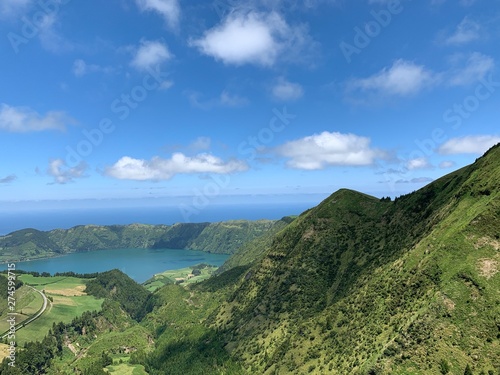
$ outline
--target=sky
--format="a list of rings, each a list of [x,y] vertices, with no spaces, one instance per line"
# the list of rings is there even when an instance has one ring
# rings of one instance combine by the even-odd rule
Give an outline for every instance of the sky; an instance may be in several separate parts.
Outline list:
[[[11,209],[34,202],[116,201],[123,206],[151,198],[175,203],[179,199],[197,209],[211,202],[252,203],[255,198],[270,202],[320,199],[343,187],[382,197],[408,193],[473,161],[500,140],[500,76],[498,65],[500,58],[500,2],[492,0],[289,0],[216,0],[212,1],[148,0],[2,0],[0,7],[0,204]]]

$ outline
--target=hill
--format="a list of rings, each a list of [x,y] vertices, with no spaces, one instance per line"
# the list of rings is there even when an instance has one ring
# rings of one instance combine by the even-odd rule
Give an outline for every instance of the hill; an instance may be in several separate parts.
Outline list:
[[[238,267],[196,286],[193,290],[217,293],[227,290],[225,301],[215,308],[204,323],[222,342],[232,361],[236,361],[251,373],[274,374],[463,374],[467,365],[476,373],[500,373],[500,280],[498,272],[500,239],[500,146],[496,146],[473,164],[448,175],[413,193],[389,202],[346,189],[336,192],[316,207],[302,214],[274,237],[269,248],[250,266]],[[172,341],[155,350],[147,363],[150,374],[159,374],[169,368],[168,352],[174,348]],[[183,343],[191,348],[193,357],[205,355],[201,340],[199,345]],[[176,337],[176,345],[182,345],[182,338]]]
[[[393,374],[397,375],[436,374],[500,374],[500,277],[498,273],[500,238],[500,146],[496,146],[473,164],[450,174],[413,193],[402,196],[392,202],[346,189],[337,191],[319,205],[305,212],[270,236],[245,247],[250,254],[239,253],[232,268],[203,282],[187,286],[167,285],[150,294],[116,270],[96,279],[95,288],[105,299],[102,311],[85,315],[48,336],[42,345],[32,344],[19,352],[19,364],[47,368],[56,373],[78,372],[100,374],[117,366],[152,375],[169,374]],[[43,351],[46,346],[52,350],[49,359],[35,362],[28,358],[44,358],[29,354]],[[68,353],[69,344],[59,342],[66,337],[79,345],[79,354]],[[134,349],[129,356],[125,350]]]
[[[234,220],[217,223],[179,223],[171,226],[163,225],[145,225],[141,224],[104,226],[90,225],[77,226],[69,229],[58,229],[46,232],[30,229],[25,229],[11,233],[5,236],[0,236],[0,261],[18,261],[30,259],[43,258],[74,252],[79,252],[108,249],[131,248],[168,248],[201,250],[216,253],[233,254],[239,246],[264,234],[274,225],[275,221],[271,220],[248,221],[242,220]]]

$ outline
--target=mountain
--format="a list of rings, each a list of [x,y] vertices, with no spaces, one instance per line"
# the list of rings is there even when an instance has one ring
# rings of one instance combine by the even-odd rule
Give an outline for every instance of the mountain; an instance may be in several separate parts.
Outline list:
[[[274,236],[260,257],[251,265],[237,267],[192,288],[193,293],[213,293],[217,297],[225,289],[226,299],[208,314],[203,326],[215,333],[230,357],[250,373],[271,374],[463,374],[467,365],[476,373],[500,373],[500,278],[498,272],[500,240],[500,146],[496,146],[473,164],[448,175],[415,192],[390,202],[346,189],[338,190],[318,206],[305,212]],[[169,370],[169,353],[182,343],[191,349],[190,358],[202,358],[207,353],[201,342],[183,342],[181,336],[165,340],[149,357],[148,367],[150,374],[159,374]]]
[[[282,230],[295,219],[295,217],[287,216],[272,223],[272,224],[263,235],[259,236],[252,240],[241,245],[237,250],[217,271],[218,274],[235,267],[244,266],[252,263],[264,254],[266,249],[271,245],[272,241],[276,234]]]
[[[164,225],[147,225],[141,224],[104,226],[90,225],[77,226],[69,229],[58,229],[46,232],[33,229],[25,229],[11,233],[5,236],[0,236],[0,261],[16,261],[53,256],[68,253],[107,249],[130,248],[168,248],[201,250],[216,253],[232,254],[243,244],[264,234],[275,224],[275,220],[260,220],[256,221],[234,220],[217,223],[181,223],[170,226]]]
[[[152,375],[169,374],[324,374],[393,375],[440,374],[500,374],[500,276],[498,272],[500,243],[500,146],[495,146],[473,164],[443,177],[419,190],[390,201],[346,189],[338,190],[317,206],[292,219],[272,225],[264,235],[242,247],[221,273],[203,282],[187,286],[167,285],[150,294],[141,290],[118,271],[112,271],[88,283],[88,291],[105,298],[103,311],[75,321],[44,341],[58,343],[69,333],[72,342],[79,342],[81,352],[90,355],[76,358],[64,348],[41,363],[55,373],[103,373],[111,355],[125,361],[121,370]],[[41,358],[30,353],[43,352],[44,345],[28,346],[19,353],[19,365],[30,364],[29,358]],[[136,350],[126,357],[119,352],[125,341],[132,339]],[[82,337],[82,323],[93,333]]]

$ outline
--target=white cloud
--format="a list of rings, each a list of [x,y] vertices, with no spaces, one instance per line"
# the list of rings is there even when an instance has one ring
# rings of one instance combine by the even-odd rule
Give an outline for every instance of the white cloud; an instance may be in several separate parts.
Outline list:
[[[180,6],[178,0],[136,0],[136,2],[141,11],[153,11],[159,13],[166,21],[169,26],[175,30],[178,26],[181,12]]]
[[[172,56],[168,48],[164,43],[157,41],[152,41],[142,40],[140,47],[136,51],[131,63],[131,65],[139,70],[145,70],[150,69],[172,58]]]
[[[483,78],[495,68],[495,62],[492,57],[476,52],[469,54],[463,67],[456,67],[450,71],[450,76],[447,83],[452,86],[462,86],[474,83]],[[464,56],[458,56],[454,59],[456,65],[462,62]]]
[[[328,132],[324,132],[286,143],[275,150],[278,154],[291,159],[286,163],[289,167],[298,169],[313,170],[323,169],[328,166],[336,166],[347,165],[354,166],[371,165],[376,157],[381,156],[381,152],[370,147],[370,139],[352,134],[344,134],[336,132]]]
[[[73,74],[77,77],[81,77],[87,74],[99,72],[109,73],[112,69],[109,67],[102,67],[96,64],[89,64],[85,62],[85,61],[81,59],[78,59],[74,61],[72,69]]]
[[[446,169],[454,167],[457,164],[453,161],[444,161],[439,164],[439,168],[444,169]]]
[[[204,36],[200,39],[191,41],[191,45],[198,48],[201,53],[211,56],[224,63],[236,65],[253,64],[264,66],[272,66],[280,56],[288,55],[288,59],[299,61],[301,55],[306,56],[305,49],[315,45],[303,27],[292,27],[276,12],[265,13],[251,12],[245,13],[237,12],[229,14],[222,23],[205,32]]]
[[[355,79],[348,84],[348,91],[354,91],[358,90],[364,92],[385,95],[389,95],[406,96],[418,93],[425,88],[433,85],[438,82],[438,77],[431,71],[422,66],[399,58],[390,68],[384,68],[379,72],[367,78],[361,79]]]
[[[54,183],[59,184],[64,184],[72,182],[77,178],[85,177],[85,173],[88,168],[85,162],[81,162],[76,166],[71,168],[67,166],[65,161],[62,159],[54,159],[49,162],[47,173],[54,178]]]
[[[485,153],[488,149],[500,142],[500,136],[492,135],[485,135],[481,136],[468,136],[455,138],[451,139],[446,142],[439,148],[438,152],[442,154],[481,154]]]
[[[0,130],[11,132],[22,133],[49,130],[57,130],[61,131],[65,130],[68,124],[73,124],[76,122],[62,111],[53,111],[47,112],[44,116],[27,107],[15,107],[2,103],[0,106]]]
[[[294,100],[298,99],[303,96],[303,89],[301,85],[297,83],[289,82],[283,78],[279,78],[275,85],[272,88],[272,93],[275,98],[281,100],[285,101]]]
[[[191,157],[187,156],[182,153],[174,153],[170,159],[155,157],[150,160],[136,159],[127,156],[123,157],[105,171],[107,175],[118,179],[129,180],[139,180],[143,181],[150,180],[154,181],[163,180],[167,180],[178,174],[190,174],[207,173],[228,174],[247,170],[247,164],[238,160],[231,160],[226,162],[219,158],[208,153],[204,153]]]
[[[408,160],[406,163],[406,168],[410,170],[421,169],[429,168],[432,167],[429,163],[427,159],[423,157],[419,158],[417,158]]]
[[[476,22],[472,20],[468,17],[465,17],[457,27],[454,33],[445,39],[445,44],[454,45],[458,45],[465,44],[480,38],[480,25]]]
[[[356,101],[361,101],[359,98],[367,97],[373,100],[380,100],[387,96],[398,96],[402,97],[417,94],[423,90],[435,87],[452,86],[464,86],[476,83],[483,78],[495,68],[495,62],[492,57],[476,52],[474,52],[466,56],[459,54],[452,56],[450,59],[451,66],[448,70],[440,72],[435,72],[422,65],[418,65],[412,62],[401,59],[395,61],[391,67],[387,67],[375,74],[366,78],[358,78],[346,83],[346,93],[349,99]]]

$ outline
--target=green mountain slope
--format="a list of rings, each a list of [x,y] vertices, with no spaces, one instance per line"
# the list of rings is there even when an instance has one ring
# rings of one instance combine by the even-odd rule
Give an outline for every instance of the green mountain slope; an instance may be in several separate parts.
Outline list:
[[[217,223],[181,223],[170,226],[164,225],[147,225],[141,224],[104,226],[90,225],[78,226],[68,229],[60,229],[44,232],[33,229],[26,229],[14,232],[4,236],[0,236],[0,261],[15,261],[48,257],[60,254],[96,250],[126,248],[168,248],[201,250],[216,253],[232,254],[243,244],[264,234],[274,225],[275,221],[271,220],[248,221],[242,220],[236,220]]]
[[[286,227],[290,223],[294,220],[294,217],[286,217],[271,223],[271,226],[267,229],[263,235],[259,236],[253,240],[245,243],[216,271],[219,274],[232,268],[240,266],[244,266],[249,264],[260,258],[271,245],[276,234]]]
[[[4,236],[0,236],[0,261],[14,261],[19,259],[20,254],[26,258],[35,258],[43,256],[53,256],[63,252],[62,247],[51,239],[48,233],[36,230],[37,229],[26,229],[17,231]]]
[[[229,352],[244,363],[254,373],[317,373],[346,374],[350,373],[439,374],[443,366],[451,368],[451,373],[461,374],[467,363],[476,370],[500,371],[500,281],[498,273],[500,228],[500,147],[496,146],[474,164],[442,178],[418,191],[400,198],[395,202],[382,202],[372,197],[348,190],[339,190],[314,209],[303,214],[280,233],[263,259],[251,268],[240,281],[238,289],[219,310],[213,326],[224,332]]]
[[[468,365],[474,374],[500,374],[500,277],[498,273],[500,242],[500,146],[496,146],[472,165],[452,173],[413,193],[389,203],[345,188],[336,192],[318,206],[302,214],[272,238],[266,250],[252,263],[232,269],[191,288],[193,292],[211,293],[222,303],[205,311],[206,321],[197,323],[193,329],[216,334],[218,346],[222,343],[232,362],[243,366],[241,373],[266,374],[463,374]],[[170,368],[169,354],[182,344],[190,358],[203,358],[209,353],[203,344],[207,338],[185,340],[170,332],[158,336],[162,344],[145,359],[150,374],[160,374]],[[220,373],[207,367],[206,373]],[[189,303],[182,306],[187,315]],[[224,362],[224,356],[218,355],[217,360]],[[180,366],[178,355],[175,366]]]

